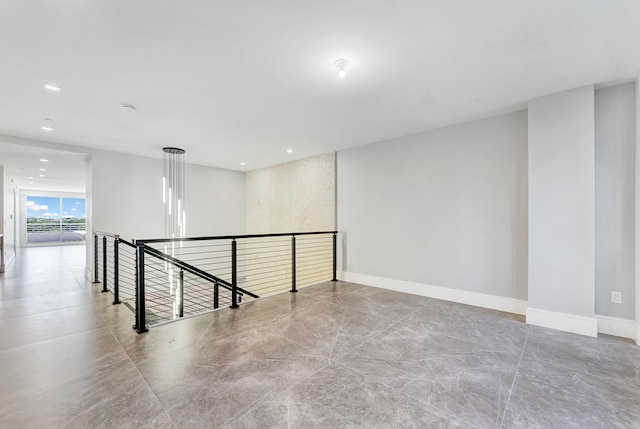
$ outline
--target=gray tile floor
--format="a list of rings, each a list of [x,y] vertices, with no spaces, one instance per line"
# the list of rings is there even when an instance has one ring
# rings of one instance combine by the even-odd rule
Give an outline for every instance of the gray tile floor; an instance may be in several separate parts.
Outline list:
[[[111,306],[112,297],[84,280],[84,246],[23,249],[0,280],[0,428],[189,428],[212,427],[243,428],[438,427],[627,428],[640,428],[640,349],[628,341],[611,337],[589,338],[525,325],[518,316],[342,282],[325,284],[255,302],[155,328],[141,336],[132,331],[132,313],[124,306]]]

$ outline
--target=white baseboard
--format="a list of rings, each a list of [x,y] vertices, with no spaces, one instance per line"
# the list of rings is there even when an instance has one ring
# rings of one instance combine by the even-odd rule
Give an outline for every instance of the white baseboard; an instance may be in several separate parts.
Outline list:
[[[529,324],[578,334],[592,337],[596,337],[598,332],[598,320],[594,317],[588,317],[550,311],[546,310],[532,308],[528,307],[526,311],[526,322]]]
[[[596,315],[598,323],[598,333],[601,333],[625,338],[636,339],[637,328],[635,322],[632,320],[610,317],[606,316]]]
[[[470,305],[512,313],[524,315],[527,307],[527,302],[522,300],[474,292],[419,283],[374,276],[342,271],[339,275],[340,280],[391,290],[422,296]]]

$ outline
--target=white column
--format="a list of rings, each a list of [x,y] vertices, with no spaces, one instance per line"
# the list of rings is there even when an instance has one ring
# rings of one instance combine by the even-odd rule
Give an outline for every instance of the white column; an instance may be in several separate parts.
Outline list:
[[[594,86],[588,86],[539,98],[529,102],[529,160],[529,258],[527,323],[593,336],[597,336],[597,321],[595,317],[595,167]]]
[[[635,310],[635,322],[636,328],[635,341],[640,346],[640,79],[636,79],[636,161],[635,170],[636,174],[635,179],[635,205],[636,209],[635,214],[635,297],[636,301]]]

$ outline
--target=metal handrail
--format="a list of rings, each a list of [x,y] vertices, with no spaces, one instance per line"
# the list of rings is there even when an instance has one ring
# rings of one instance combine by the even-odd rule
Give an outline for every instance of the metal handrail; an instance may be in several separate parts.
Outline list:
[[[119,243],[126,244],[126,245],[135,249],[137,247],[132,243],[131,242],[124,240],[126,239],[118,238],[121,236],[116,235],[113,237],[118,237],[117,239]]]
[[[197,241],[214,240],[230,240],[253,238],[277,237],[311,235],[332,234],[337,234],[338,231],[321,231],[317,232],[312,232],[281,233],[265,234],[236,235],[224,236],[195,237],[179,238],[168,238],[146,239],[138,239],[134,240],[134,243],[139,244],[148,244],[155,243]]]
[[[120,235],[118,234],[111,233],[98,231],[93,231],[93,234],[96,235],[100,235],[109,237],[120,240],[121,241],[126,241],[120,239]]]
[[[107,266],[109,261],[107,257],[109,239],[113,240],[113,282],[114,304],[119,304],[119,294],[118,245],[122,243],[135,250],[135,310],[135,323],[133,327],[138,333],[146,332],[148,328],[146,322],[146,305],[145,278],[150,272],[145,273],[145,254],[154,259],[172,265],[180,270],[178,282],[181,295],[183,291],[183,271],[214,285],[214,309],[218,308],[218,288],[221,286],[231,292],[231,308],[237,308],[244,295],[257,299],[263,294],[258,291],[253,292],[238,286],[238,281],[245,281],[245,277],[238,277],[239,270],[245,270],[246,249],[251,248],[253,241],[247,242],[248,247],[237,248],[243,239],[254,239],[274,237],[290,237],[290,243],[285,245],[278,244],[278,253],[285,249],[290,249],[290,259],[285,270],[290,270],[291,284],[290,292],[297,292],[297,271],[304,272],[305,268],[301,271],[296,259],[296,253],[299,249],[296,242],[296,236],[309,236],[332,235],[332,243],[322,247],[331,252],[332,261],[329,266],[332,273],[332,281],[337,281],[337,231],[328,231],[298,232],[263,234],[253,234],[199,237],[141,239],[126,241],[118,234],[94,231],[95,261],[95,282],[98,282],[99,252],[99,241],[102,241],[102,292],[108,292],[107,281]],[[216,241],[215,246],[226,240],[230,240],[231,249],[230,262],[230,272],[226,271],[228,267],[222,272],[231,275],[231,280],[225,280],[200,267],[192,266],[193,261],[171,256],[165,252],[151,246],[154,243],[171,243]],[[305,266],[306,245],[301,244],[300,264]],[[178,312],[179,317],[183,317],[182,298],[180,299]],[[150,281],[155,281],[155,274],[151,272]],[[203,244],[191,244],[195,248],[203,247]],[[267,290],[270,294],[272,285],[260,290]],[[265,240],[269,243],[281,242],[279,240]],[[153,305],[157,305],[155,298],[150,301]],[[176,315],[174,306],[174,320]]]
[[[216,282],[232,292],[232,284],[218,277],[197,268],[185,262],[170,256],[154,248],[142,244],[142,246],[146,252],[162,260],[173,264],[184,270],[204,279],[215,283]],[[240,287],[235,287],[240,295],[246,294],[257,299],[259,296]]]

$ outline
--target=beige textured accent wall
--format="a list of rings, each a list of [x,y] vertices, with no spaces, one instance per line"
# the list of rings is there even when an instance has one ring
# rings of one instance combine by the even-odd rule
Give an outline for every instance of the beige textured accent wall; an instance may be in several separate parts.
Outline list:
[[[247,234],[321,231],[331,231],[335,229],[336,166],[334,153],[321,155],[246,173],[245,185],[246,229]],[[245,240],[239,247],[239,264],[244,275],[239,278],[240,286],[257,294],[262,297],[289,290],[291,286],[291,237]],[[297,268],[296,284],[301,287],[330,279],[332,263],[332,236],[328,235],[298,236],[296,240]],[[265,253],[263,246],[270,246]]]
[[[336,188],[335,153],[329,153],[253,171],[247,173],[245,185],[246,233],[265,233],[331,230],[335,229],[335,192]]]

